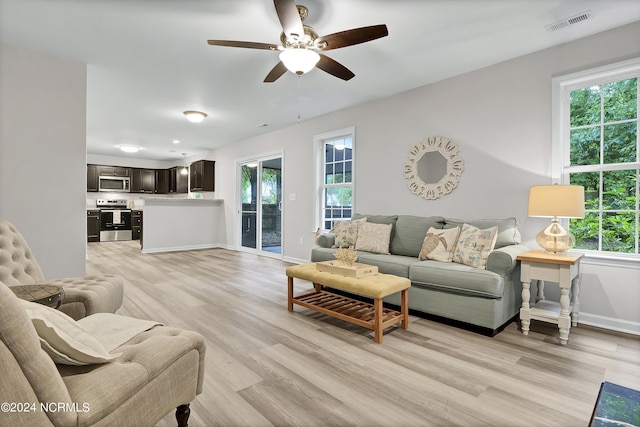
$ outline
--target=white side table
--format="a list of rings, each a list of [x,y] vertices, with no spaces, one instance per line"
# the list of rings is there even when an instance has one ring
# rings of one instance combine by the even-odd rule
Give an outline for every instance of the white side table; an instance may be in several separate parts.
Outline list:
[[[531,319],[553,323],[558,325],[561,344],[566,345],[571,326],[577,326],[579,313],[580,267],[580,261],[584,254],[559,255],[546,253],[541,250],[534,250],[518,255],[517,259],[521,261],[522,301],[520,315],[522,334],[528,335]],[[560,303],[544,300],[544,281],[554,282],[559,284],[561,294]],[[538,296],[536,303],[532,308],[530,304],[530,285],[532,280],[538,280]],[[570,292],[573,285],[573,301],[570,300]]]

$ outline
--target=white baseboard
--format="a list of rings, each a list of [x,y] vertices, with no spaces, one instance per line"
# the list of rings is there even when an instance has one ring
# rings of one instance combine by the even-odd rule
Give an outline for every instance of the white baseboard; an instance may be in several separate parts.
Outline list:
[[[173,252],[180,251],[198,250],[203,249],[222,248],[224,245],[217,244],[206,244],[202,245],[178,246],[172,247],[156,248],[146,249],[142,249],[142,253],[148,254],[149,253]]]
[[[613,318],[592,314],[580,312],[578,325],[582,324],[629,334],[636,335],[640,335],[640,323]]]
[[[289,257],[283,257],[283,261],[292,263],[296,264],[300,264],[309,263],[310,261],[308,260],[295,258]]]

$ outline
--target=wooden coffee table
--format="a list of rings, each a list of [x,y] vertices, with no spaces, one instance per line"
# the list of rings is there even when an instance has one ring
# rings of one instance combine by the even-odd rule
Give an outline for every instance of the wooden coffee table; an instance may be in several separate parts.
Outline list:
[[[58,309],[64,297],[64,291],[62,287],[54,285],[44,285],[36,284],[34,285],[21,285],[8,287],[14,292],[14,294],[18,297],[24,300],[49,306]]]
[[[361,278],[354,278],[317,270],[314,262],[290,267],[285,270],[288,277],[288,310],[293,312],[293,305],[296,304],[374,331],[374,340],[378,343],[382,342],[383,330],[388,327],[400,323],[403,329],[408,329],[408,290],[411,284],[409,279],[387,274],[377,274]],[[311,281],[314,285],[316,290],[296,296],[293,295],[293,278]],[[322,290],[324,286],[367,296],[375,299],[372,304]],[[383,298],[401,291],[401,308],[400,312],[383,307]]]

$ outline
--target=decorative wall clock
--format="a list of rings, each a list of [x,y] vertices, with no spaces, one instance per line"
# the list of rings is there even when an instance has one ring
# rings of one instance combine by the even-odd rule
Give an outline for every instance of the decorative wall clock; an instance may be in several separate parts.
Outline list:
[[[458,177],[462,175],[464,168],[464,161],[460,155],[458,145],[449,139],[439,136],[426,138],[411,148],[407,160],[404,164],[404,176],[410,190],[415,194],[429,200],[437,199],[453,191],[458,186]]]

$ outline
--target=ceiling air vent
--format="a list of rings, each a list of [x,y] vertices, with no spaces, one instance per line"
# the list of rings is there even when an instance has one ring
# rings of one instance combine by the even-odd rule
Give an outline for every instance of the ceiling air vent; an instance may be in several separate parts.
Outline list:
[[[559,30],[567,27],[587,20],[591,18],[592,14],[591,9],[582,13],[572,16],[573,17],[566,18],[546,26],[544,27],[550,32]]]

